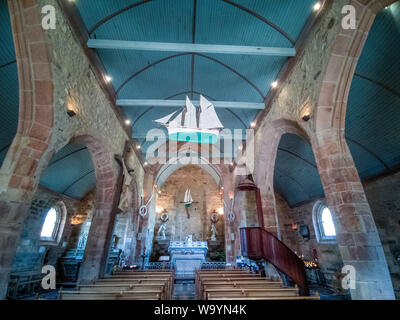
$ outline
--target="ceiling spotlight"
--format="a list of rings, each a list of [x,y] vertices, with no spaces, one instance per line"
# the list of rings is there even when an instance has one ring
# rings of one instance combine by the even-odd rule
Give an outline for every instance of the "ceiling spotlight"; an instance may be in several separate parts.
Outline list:
[[[318,1],[313,7],[313,11],[315,11],[315,12],[320,10],[321,8],[321,2]]]
[[[250,126],[251,128],[255,128],[256,124],[256,122],[251,122]]]
[[[278,86],[278,81],[275,81],[271,83],[271,87],[273,88],[277,88]]]
[[[244,147],[240,146],[238,148],[239,150],[243,150],[241,149]]]
[[[148,162],[144,162],[144,166],[147,166],[148,164]]]
[[[138,145],[136,147],[138,150],[142,148],[140,147],[142,146]]]
[[[130,125],[131,123],[132,122],[128,119],[124,121],[126,122],[125,123],[126,125]]]
[[[110,76],[106,75],[105,78],[106,82],[110,82],[112,79]]]

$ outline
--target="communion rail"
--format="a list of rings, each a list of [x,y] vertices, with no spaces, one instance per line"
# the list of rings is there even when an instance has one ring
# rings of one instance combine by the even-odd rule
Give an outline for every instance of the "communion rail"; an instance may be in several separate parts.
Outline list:
[[[250,228],[240,228],[241,241],[242,255],[254,260],[261,259],[265,259],[273,265],[279,270],[288,276],[303,289],[306,294],[308,294],[308,287],[304,262],[288,247],[271,233],[259,227],[254,227]]]

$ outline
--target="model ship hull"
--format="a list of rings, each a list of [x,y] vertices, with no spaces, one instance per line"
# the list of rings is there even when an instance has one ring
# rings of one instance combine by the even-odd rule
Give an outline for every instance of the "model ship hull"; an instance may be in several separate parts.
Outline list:
[[[218,142],[218,138],[220,130],[216,129],[201,129],[181,127],[168,127],[168,135],[169,139],[176,141],[183,142],[202,143],[215,144]]]

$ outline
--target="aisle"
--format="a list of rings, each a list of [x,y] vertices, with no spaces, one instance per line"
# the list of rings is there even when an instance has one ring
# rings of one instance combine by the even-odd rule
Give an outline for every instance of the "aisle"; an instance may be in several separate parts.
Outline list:
[[[173,299],[174,300],[194,300],[196,299],[195,292],[195,287],[194,280],[176,280],[176,283],[174,284]]]

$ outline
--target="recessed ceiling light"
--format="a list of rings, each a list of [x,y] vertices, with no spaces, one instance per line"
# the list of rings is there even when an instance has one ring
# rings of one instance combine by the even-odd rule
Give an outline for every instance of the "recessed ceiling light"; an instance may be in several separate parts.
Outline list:
[[[313,11],[319,11],[321,8],[321,4],[322,3],[318,2],[313,6]]]
[[[132,122],[128,119],[124,121],[126,122],[125,123],[126,125],[130,125],[131,123]]]
[[[250,123],[251,128],[255,128],[256,124],[256,122],[251,122],[251,125]]]
[[[111,82],[112,78],[110,76],[106,75],[105,78],[106,82]]]
[[[147,166],[148,164],[148,162],[144,162],[144,166]]]
[[[278,81],[275,81],[271,83],[271,87],[273,88],[277,88],[278,86]]]
[[[137,149],[141,149],[141,146],[139,145],[136,146]]]
[[[240,146],[238,148],[239,150],[243,150],[241,149],[244,147]]]

